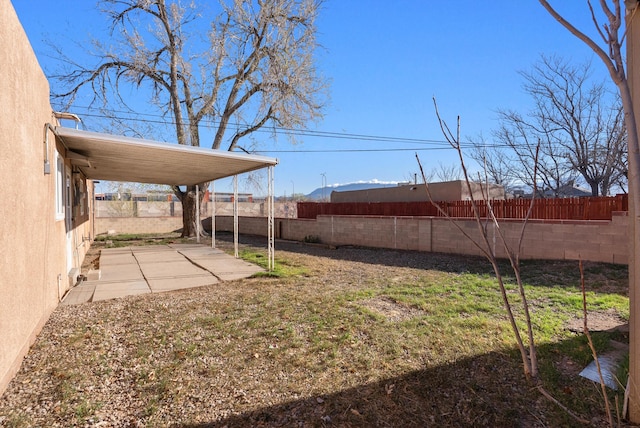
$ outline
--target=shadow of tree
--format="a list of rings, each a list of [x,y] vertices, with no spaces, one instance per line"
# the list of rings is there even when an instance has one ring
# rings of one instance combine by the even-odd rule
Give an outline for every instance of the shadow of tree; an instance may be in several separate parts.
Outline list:
[[[313,395],[297,400],[245,411],[216,421],[172,425],[185,428],[244,427],[513,427],[583,426],[539,394],[524,378],[515,352],[494,352],[455,361],[450,364],[412,372],[398,377],[356,386],[332,393]],[[553,386],[549,388],[559,400],[582,416],[597,424],[605,423],[604,406],[593,383],[577,375],[583,366],[569,363],[554,352],[555,346],[545,346],[540,349],[545,378],[552,379]],[[585,338],[577,337],[569,341],[582,346]],[[573,346],[571,342],[563,346]]]
[[[436,270],[444,272],[462,274],[467,273],[495,277],[494,271],[484,257],[439,253],[429,253],[416,251],[344,246],[330,249],[327,245],[310,244],[288,241],[277,241],[276,251],[280,250],[319,257],[370,264],[378,264],[383,263],[388,266],[403,267],[426,270]],[[580,274],[577,260],[521,260],[521,275],[524,283],[532,286],[580,288]],[[584,262],[584,269],[588,290],[606,285],[606,291],[628,296],[628,266],[591,262]],[[241,244],[266,247],[267,241],[265,237],[249,235],[240,235],[239,239]],[[506,280],[513,281],[513,272],[507,260],[500,260],[500,267]],[[215,234],[218,241],[233,242],[233,233],[219,233]],[[377,255],[382,252],[386,253],[383,258]]]

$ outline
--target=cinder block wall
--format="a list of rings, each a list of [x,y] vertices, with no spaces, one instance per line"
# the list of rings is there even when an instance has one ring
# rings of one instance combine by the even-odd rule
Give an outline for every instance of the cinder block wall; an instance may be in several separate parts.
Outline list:
[[[96,235],[106,234],[107,232],[112,230],[119,234],[140,234],[167,233],[182,229],[182,216],[178,217],[103,217],[95,219],[95,227]]]
[[[171,216],[178,217],[182,217],[182,206],[180,202],[157,201],[113,201],[99,200],[94,202],[96,209],[95,214],[96,218],[113,217],[117,218],[136,217],[167,217]],[[264,202],[238,202],[238,214],[243,217],[247,216],[260,217],[266,216],[266,208]],[[289,218],[297,218],[297,205],[294,201],[275,203],[274,211],[276,217]],[[215,204],[216,215],[233,215],[233,203],[229,202],[221,202],[217,201]],[[210,216],[213,208],[213,203],[203,203],[202,212],[202,217]]]
[[[446,219],[430,217],[318,216],[317,220],[275,218],[275,238],[302,241],[311,238],[332,245],[354,245],[370,247],[475,255],[481,255],[482,251],[467,238],[464,233],[481,243],[481,237],[476,222],[468,219],[456,219],[458,227]],[[611,221],[547,220],[530,220],[526,226],[521,255],[523,259],[589,260],[621,264],[628,264],[627,213],[615,213]],[[101,234],[111,230],[121,233],[165,233],[180,229],[183,225],[180,217],[123,217],[119,218],[96,218],[96,233]],[[267,232],[267,219],[263,217],[239,217],[239,233],[266,236]],[[515,246],[522,230],[522,222],[518,220],[501,220],[500,231],[511,245]],[[492,224],[488,224],[489,241],[500,257],[507,257],[497,235],[499,231]],[[216,230],[233,232],[233,216],[216,216]]]
[[[473,255],[481,255],[482,251],[467,238],[464,233],[481,243],[481,235],[475,221],[467,219],[456,219],[458,227],[446,219],[429,217],[392,217],[318,216],[317,220],[303,219],[275,219],[275,237],[285,239],[302,241],[308,236],[317,237],[321,242],[331,245],[348,245]],[[544,220],[530,220],[525,230],[521,259],[585,260],[621,264],[627,264],[629,255],[627,237],[628,213],[615,213],[611,221]],[[505,257],[506,253],[500,243],[498,233],[502,233],[511,246],[515,246],[522,230],[522,220],[502,220],[499,231],[491,224],[487,225],[490,245],[495,245],[495,250],[499,257]],[[241,217],[239,221],[239,233],[267,236],[267,222],[265,218]],[[233,231],[233,217],[216,217],[216,231]]]

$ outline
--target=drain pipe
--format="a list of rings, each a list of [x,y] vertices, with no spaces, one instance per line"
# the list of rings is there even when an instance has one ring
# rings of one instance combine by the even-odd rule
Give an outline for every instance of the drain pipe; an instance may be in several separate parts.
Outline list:
[[[55,127],[50,124],[49,122],[44,125],[43,137],[44,149],[44,174],[47,175],[51,173],[51,168],[49,158],[49,142],[48,137],[49,133],[48,132],[49,130],[55,134]]]
[[[81,119],[75,114],[67,112],[53,112],[53,114],[55,118],[60,120],[61,119],[73,120],[75,123],[75,129],[78,129],[78,126],[81,121]]]
[[[49,157],[49,146],[48,131],[50,131],[57,135],[56,130],[54,126],[50,123],[45,123],[43,133],[44,155],[44,174],[48,176],[51,172],[51,169]],[[78,129],[78,125],[82,120],[76,115],[71,113],[65,112],[55,112],[54,110],[53,115],[58,120],[62,119],[73,120],[76,124],[75,128]]]

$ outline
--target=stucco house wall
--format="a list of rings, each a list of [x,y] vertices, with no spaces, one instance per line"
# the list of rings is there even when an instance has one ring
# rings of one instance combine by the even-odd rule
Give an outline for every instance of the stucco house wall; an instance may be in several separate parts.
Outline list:
[[[71,171],[71,164],[64,160],[64,147],[57,144],[52,131],[47,131],[49,141],[48,150],[44,148],[44,124],[55,124],[49,100],[49,84],[39,65],[25,33],[10,2],[2,1],[0,5],[0,73],[0,130],[2,134],[0,155],[0,181],[3,185],[3,202],[0,206],[0,246],[0,357],[0,394],[4,391],[36,336],[70,286],[69,275],[82,262],[91,238],[91,225],[86,206],[67,222],[65,218],[65,210],[57,215],[56,196],[56,151],[60,151],[67,171]],[[44,174],[45,156],[50,160],[50,174]],[[88,205],[93,197],[88,194],[93,187],[89,184],[84,200]],[[67,224],[72,226],[67,235]]]

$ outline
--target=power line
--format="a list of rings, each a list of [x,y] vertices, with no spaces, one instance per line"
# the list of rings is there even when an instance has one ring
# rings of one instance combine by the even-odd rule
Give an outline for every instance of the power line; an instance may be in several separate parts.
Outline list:
[[[386,136],[348,133],[329,131],[319,131],[278,127],[271,128],[286,134],[298,136],[305,136],[317,138],[327,138],[347,140],[385,142],[412,144],[441,145],[450,146],[446,140],[410,138],[404,137]],[[134,117],[122,116],[113,116],[114,119],[123,120],[127,120],[149,124],[166,124],[176,125],[175,121],[170,121],[163,119],[161,115],[145,113],[134,113],[122,111],[111,111],[110,113],[120,114],[121,115],[134,114],[138,116],[145,116],[159,119],[143,119]],[[77,106],[74,108],[90,111],[82,115],[85,116],[104,119],[105,115],[89,112],[96,110],[89,107]],[[205,126],[213,126],[220,123],[211,119],[202,121]],[[269,129],[262,129],[256,132],[270,133]],[[234,123],[229,124],[233,126],[242,126],[242,124]]]
[[[378,149],[371,148],[361,149],[316,149],[266,150],[260,150],[261,153],[334,153],[357,152],[391,152],[416,151],[455,150],[448,141],[444,140],[385,136],[329,131],[319,131],[278,127],[271,127],[277,132],[295,136],[303,136],[315,138],[327,138],[340,140],[393,143],[421,145],[431,147],[421,147],[401,148],[397,147]],[[175,125],[175,121],[164,119],[162,115],[149,113],[142,113],[113,110],[108,112],[114,116],[108,117],[103,114],[91,113],[97,109],[87,106],[75,106],[74,108],[88,111],[81,116],[105,119],[113,118],[119,120],[126,120],[148,124]],[[482,145],[487,148],[509,148],[506,144],[491,143]],[[460,142],[461,149],[470,149],[476,147],[475,143],[467,142]],[[210,119],[203,120],[205,126],[214,126],[220,122]],[[273,132],[268,129],[260,129],[255,132],[269,133]],[[131,117],[126,115],[144,116],[149,118]],[[229,123],[233,126],[243,126],[237,123]]]
[[[446,150],[453,149],[450,147],[430,147],[428,148],[420,147],[418,148],[401,148],[379,149],[321,149],[299,150],[261,150],[260,153],[331,153],[354,152],[387,152],[410,151],[425,151]]]

